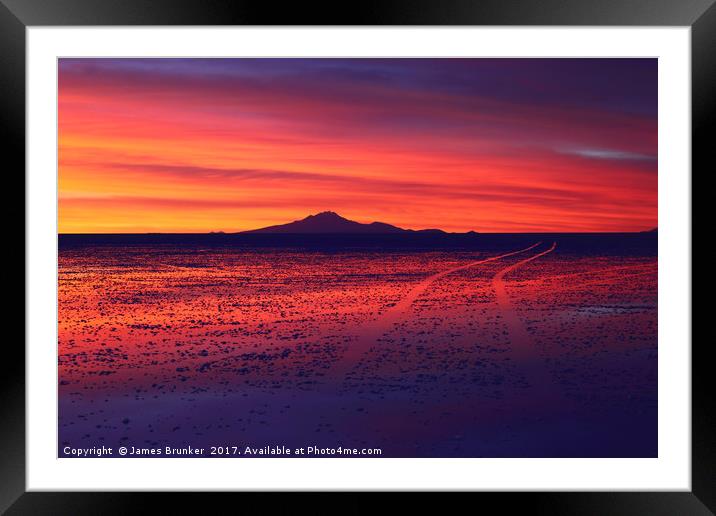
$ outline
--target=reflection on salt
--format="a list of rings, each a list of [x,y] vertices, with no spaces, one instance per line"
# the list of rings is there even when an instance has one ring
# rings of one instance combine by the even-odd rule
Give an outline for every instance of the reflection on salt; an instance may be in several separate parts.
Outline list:
[[[466,266],[523,246],[505,248],[504,252],[452,251],[408,252],[335,252],[196,250],[158,247],[86,247],[61,251],[59,274],[59,344],[60,442],[114,444],[202,446],[222,440],[260,446],[270,440],[289,446],[301,446],[320,437],[320,445],[380,446],[386,456],[653,456],[656,452],[656,258],[649,252],[623,255],[562,248],[513,270],[503,278],[513,312],[506,313],[497,301],[493,280],[500,271],[525,257],[516,255]],[[535,397],[536,370],[543,371],[561,397]],[[520,324],[534,352],[529,358],[515,353],[514,320]]]

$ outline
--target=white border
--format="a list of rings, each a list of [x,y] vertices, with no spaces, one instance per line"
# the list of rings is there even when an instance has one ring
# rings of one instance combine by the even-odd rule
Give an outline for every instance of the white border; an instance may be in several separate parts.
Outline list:
[[[345,489],[578,490],[690,490],[690,211],[690,28],[481,28],[175,28],[61,28],[31,27],[27,33],[27,363],[27,490],[122,490]],[[60,56],[442,56],[506,56],[603,57],[630,56],[659,57],[659,429],[659,459],[223,459],[56,459],[56,344],[57,340],[56,281],[56,158],[56,59]]]

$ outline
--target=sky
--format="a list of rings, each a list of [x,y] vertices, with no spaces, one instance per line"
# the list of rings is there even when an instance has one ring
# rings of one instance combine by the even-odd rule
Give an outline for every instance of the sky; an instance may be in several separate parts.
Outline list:
[[[641,231],[657,227],[657,59],[64,59],[59,60],[59,233],[108,233],[240,231],[289,222],[327,210],[360,222],[381,221],[407,228],[440,228],[447,231],[520,232]]]

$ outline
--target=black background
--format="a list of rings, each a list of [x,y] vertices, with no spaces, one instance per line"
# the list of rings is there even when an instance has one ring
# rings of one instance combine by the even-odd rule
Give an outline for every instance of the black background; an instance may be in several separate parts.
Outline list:
[[[387,508],[387,501],[400,504],[394,509],[402,513],[410,511],[406,498],[381,493],[345,494],[328,498],[323,493],[298,493],[280,497],[273,493],[25,493],[25,350],[19,343],[24,327],[25,292],[19,269],[25,270],[25,191],[24,180],[25,156],[25,30],[27,26],[50,25],[645,25],[692,26],[692,193],[710,195],[703,182],[715,165],[716,85],[716,7],[713,0],[395,0],[332,3],[208,0],[0,0],[0,142],[3,200],[0,204],[4,225],[4,266],[0,268],[0,280],[6,289],[5,328],[15,328],[16,333],[6,330],[0,367],[0,510],[12,515],[143,514],[294,513],[300,508],[316,513],[361,514]],[[713,367],[708,355],[715,331],[700,333],[701,325],[693,323],[692,354],[692,493],[468,493],[449,496],[420,493],[410,497],[410,505],[441,514],[463,511],[511,513],[601,515],[704,515],[716,513],[716,409]],[[693,235],[713,220],[701,203],[699,212],[692,196],[692,256],[711,261],[708,253],[693,256]],[[713,308],[704,295],[700,303],[692,296],[692,320]],[[713,281],[706,274],[691,292],[705,293]],[[693,190],[693,177],[697,176],[701,189]],[[692,273],[706,270],[692,262]]]

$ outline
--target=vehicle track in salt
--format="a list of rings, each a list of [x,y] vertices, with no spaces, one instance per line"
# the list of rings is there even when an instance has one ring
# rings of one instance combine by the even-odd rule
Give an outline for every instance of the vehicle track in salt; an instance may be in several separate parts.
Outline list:
[[[526,259],[522,260],[502,269],[495,274],[492,281],[492,286],[496,296],[496,300],[507,329],[510,341],[510,354],[519,366],[530,388],[530,398],[537,401],[564,399],[564,396],[555,379],[549,371],[525,325],[518,315],[506,287],[505,276],[511,272],[531,262],[552,252],[556,249],[556,241],[550,248]]]
[[[351,342],[347,350],[331,369],[331,375],[337,377],[345,377],[378,340],[393,328],[395,324],[403,320],[406,316],[409,309],[415,300],[426,291],[426,289],[436,281],[450,274],[466,269],[526,252],[538,246],[543,242],[538,242],[526,248],[472,262],[435,273],[424,279],[411,289],[400,301],[390,308],[377,319],[365,325],[362,329],[362,333],[358,340]]]

